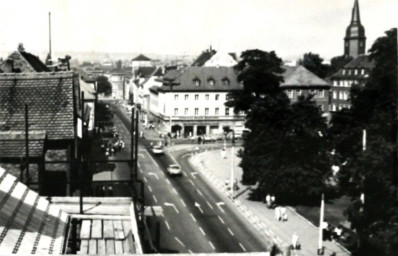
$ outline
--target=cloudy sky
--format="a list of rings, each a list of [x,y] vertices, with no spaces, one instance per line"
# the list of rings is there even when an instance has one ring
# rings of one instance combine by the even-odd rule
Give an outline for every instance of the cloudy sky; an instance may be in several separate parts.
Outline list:
[[[275,50],[279,57],[294,59],[309,51],[318,53],[326,59],[343,54],[343,38],[351,17],[354,0],[142,0],[0,0],[0,56],[4,58],[5,53],[16,49],[18,44],[22,41],[27,51],[34,53],[48,50],[48,11],[52,16],[52,43],[53,51],[135,52],[169,54],[198,54],[211,45],[216,49],[231,52],[240,52],[246,49],[256,48],[268,51]],[[382,36],[386,30],[397,26],[398,0],[360,0],[361,21],[366,30],[368,49],[377,37]]]

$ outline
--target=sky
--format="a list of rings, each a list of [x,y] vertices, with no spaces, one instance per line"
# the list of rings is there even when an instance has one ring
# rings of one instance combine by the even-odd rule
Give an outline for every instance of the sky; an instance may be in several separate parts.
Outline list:
[[[273,50],[283,59],[297,59],[307,52],[317,53],[326,59],[343,54],[343,40],[346,28],[349,24],[354,0],[141,0],[0,0],[0,57],[6,58],[5,54],[16,49],[19,43],[23,43],[26,50],[32,53],[48,51],[48,11],[52,14],[52,52],[72,52],[76,51],[93,52],[139,52],[144,53],[197,55],[211,45],[214,49],[227,52],[238,52],[255,48],[267,51]],[[365,28],[367,39],[367,51],[378,37],[383,36],[385,31],[397,26],[398,0],[359,0],[361,21]]]

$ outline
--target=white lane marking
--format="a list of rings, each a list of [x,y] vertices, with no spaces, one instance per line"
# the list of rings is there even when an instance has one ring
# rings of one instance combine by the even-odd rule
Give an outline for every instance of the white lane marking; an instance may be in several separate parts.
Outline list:
[[[155,173],[149,172],[148,175],[156,176],[155,177],[158,181],[159,179],[159,178],[157,174]]]
[[[188,251],[191,255],[192,254],[194,253],[192,251],[188,249]]]
[[[176,194],[178,194],[176,190],[174,189],[176,188],[173,188],[173,192]]]
[[[163,204],[166,206],[170,206],[174,208],[177,213],[179,213],[178,209],[177,208],[174,204],[166,202]]]
[[[213,250],[215,250],[215,248],[211,241],[209,241],[209,243]]]
[[[144,182],[147,183],[147,181],[146,177],[143,177]]]
[[[167,226],[168,230],[171,230],[167,220],[165,220],[166,228]]]
[[[195,186],[194,182],[193,181],[189,179],[188,181],[194,186]]]
[[[223,223],[221,224],[225,224],[224,220],[219,216],[218,215],[219,220]]]
[[[148,189],[151,193],[152,191],[152,189],[150,185],[148,185]]]
[[[175,236],[175,240],[179,243],[184,247],[186,246],[176,237]]]
[[[195,207],[197,207],[203,215],[203,213],[204,213],[202,209],[201,208],[200,204],[196,202],[195,201],[195,205],[194,203]]]
[[[199,173],[195,172],[191,172],[191,176],[192,175],[194,179],[196,179],[196,175]]]
[[[213,209],[212,205],[207,201],[206,202],[209,207],[209,208]]]
[[[139,156],[143,158],[145,158],[145,157],[142,153],[138,153],[138,157]]]
[[[240,246],[245,253],[246,251],[246,250],[244,246],[240,243],[239,244]]]
[[[230,228],[227,228],[229,232],[233,237],[234,235],[234,234],[231,230]]]
[[[200,226],[199,228],[201,232],[204,236],[206,235],[202,228]]]
[[[186,206],[186,205],[184,201],[182,200],[184,199],[180,199],[182,203],[184,206],[185,208]]]
[[[137,164],[138,168],[142,169],[141,168],[141,167],[138,161]]]
[[[192,213],[190,214],[192,218],[194,221],[195,223],[196,221],[196,220]]]
[[[197,192],[203,197],[203,196],[202,192],[198,189],[197,188]]]
[[[158,202],[156,196],[154,195],[153,194],[153,198],[156,204]]]
[[[166,182],[170,185],[172,184],[170,182],[167,178]]]
[[[221,205],[225,205],[225,203],[223,202],[218,202],[217,205],[221,211],[221,212],[225,213],[221,206]]]

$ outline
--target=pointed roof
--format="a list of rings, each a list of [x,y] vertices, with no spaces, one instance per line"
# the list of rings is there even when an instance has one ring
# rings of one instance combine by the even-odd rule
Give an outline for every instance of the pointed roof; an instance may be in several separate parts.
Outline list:
[[[295,67],[285,67],[283,68],[287,71],[283,74],[284,78],[284,82],[281,85],[281,87],[302,87],[321,86],[330,87],[329,83],[322,79],[317,76],[300,64],[299,66]]]
[[[131,60],[133,61],[151,61],[151,59],[142,54],[141,54],[136,57]]]
[[[365,38],[365,30],[363,25],[361,24],[360,17],[359,5],[358,0],[355,0],[354,5],[352,9],[352,14],[351,21],[349,25],[346,30],[346,39],[353,38],[357,38],[357,37],[361,38]]]
[[[361,22],[360,23],[360,18],[359,5],[358,0],[355,0],[353,9],[352,10],[352,15],[351,24],[360,24]]]
[[[217,53],[216,51],[212,49],[208,49],[208,50],[203,51],[196,59],[192,64],[191,66],[197,66],[201,67],[202,66],[209,60]]]

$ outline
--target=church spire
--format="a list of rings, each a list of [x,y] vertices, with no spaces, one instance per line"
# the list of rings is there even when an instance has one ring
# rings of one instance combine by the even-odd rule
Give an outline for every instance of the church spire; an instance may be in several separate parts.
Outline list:
[[[359,5],[358,0],[355,0],[354,6],[352,10],[352,15],[351,24],[361,24],[360,19]]]

